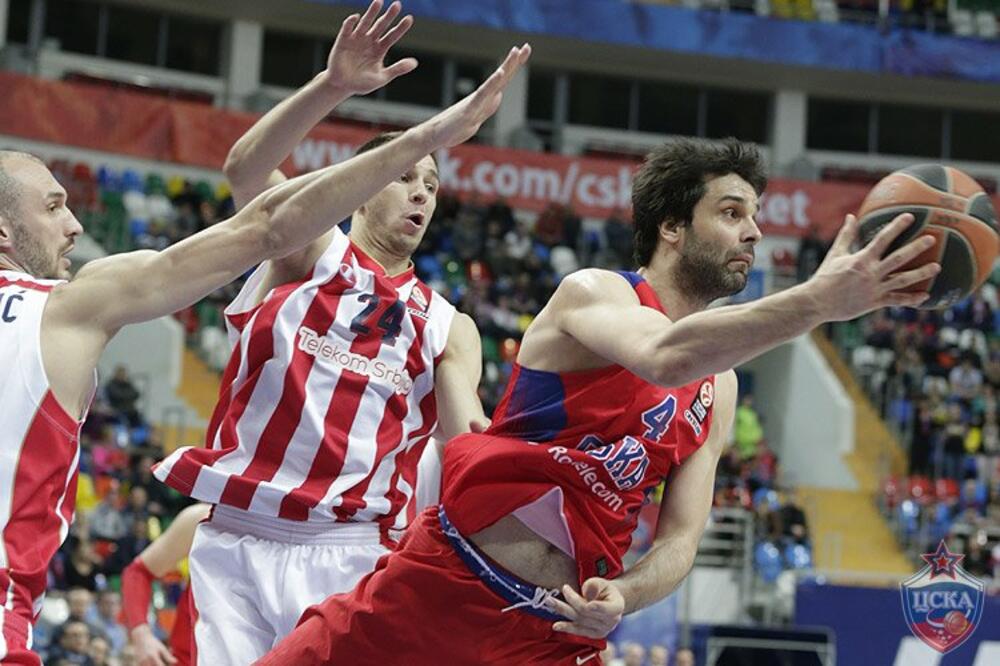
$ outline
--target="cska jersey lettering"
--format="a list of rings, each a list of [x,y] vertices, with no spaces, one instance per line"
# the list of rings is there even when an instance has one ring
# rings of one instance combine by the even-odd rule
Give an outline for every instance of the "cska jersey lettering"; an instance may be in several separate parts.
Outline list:
[[[13,323],[17,318],[20,303],[24,300],[24,291],[13,293],[0,291],[0,320],[4,323]]]

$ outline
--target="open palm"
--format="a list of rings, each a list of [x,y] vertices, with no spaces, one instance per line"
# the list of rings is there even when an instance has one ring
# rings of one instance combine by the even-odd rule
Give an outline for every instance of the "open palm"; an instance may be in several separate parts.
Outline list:
[[[384,86],[394,79],[413,70],[417,65],[415,58],[406,58],[386,67],[384,61],[389,49],[399,41],[412,25],[412,16],[406,16],[393,26],[394,21],[401,11],[401,3],[395,1],[379,17],[383,4],[382,0],[373,0],[363,15],[353,14],[344,21],[328,57],[327,68],[324,74],[329,86],[347,93],[361,95],[369,93]]]
[[[504,90],[513,78],[531,56],[531,45],[525,44],[511,49],[503,62],[491,76],[471,94],[438,114],[425,123],[432,138],[431,142],[435,149],[455,146],[466,141],[475,135],[483,123],[493,115],[499,108]]]

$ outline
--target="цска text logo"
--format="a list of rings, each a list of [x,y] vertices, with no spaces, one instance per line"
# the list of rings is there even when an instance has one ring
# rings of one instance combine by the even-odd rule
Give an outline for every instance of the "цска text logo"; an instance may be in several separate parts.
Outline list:
[[[935,553],[921,555],[928,565],[900,585],[904,614],[908,625],[915,636],[934,649],[943,654],[948,653],[966,641],[978,626],[984,607],[984,583],[971,576],[957,565],[965,556],[950,552],[942,539]]]

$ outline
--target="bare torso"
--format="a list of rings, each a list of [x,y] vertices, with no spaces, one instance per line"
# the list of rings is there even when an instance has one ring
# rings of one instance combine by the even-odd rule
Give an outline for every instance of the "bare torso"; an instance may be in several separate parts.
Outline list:
[[[565,583],[578,590],[578,569],[575,561],[558,548],[536,534],[513,515],[508,515],[482,531],[471,535],[470,539],[488,556],[510,572],[527,581],[548,588],[559,588]],[[607,360],[591,352],[561,330],[558,321],[560,314],[560,301],[554,299],[534,320],[525,335],[518,357],[519,364],[537,370],[553,372],[568,372],[609,366]],[[622,278],[608,276],[614,281]]]
[[[514,516],[508,515],[485,529],[469,537],[486,555],[502,567],[525,581],[547,588],[560,588],[565,583],[578,590],[576,562],[560,550],[537,535]]]

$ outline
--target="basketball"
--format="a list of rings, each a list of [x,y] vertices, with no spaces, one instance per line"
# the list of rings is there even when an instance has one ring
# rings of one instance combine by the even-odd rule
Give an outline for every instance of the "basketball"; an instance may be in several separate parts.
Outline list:
[[[932,247],[905,266],[903,271],[935,260],[941,264],[942,270],[934,279],[913,286],[912,291],[927,290],[930,296],[920,309],[935,309],[948,307],[968,296],[987,279],[1000,249],[1000,238],[996,212],[989,196],[975,180],[956,168],[924,163],[894,172],[878,182],[865,198],[858,213],[861,244],[868,244],[881,228],[902,213],[911,213],[916,220],[889,247],[887,255],[919,235],[932,235],[937,241]]]
[[[960,635],[968,628],[969,622],[965,615],[955,609],[947,613],[944,619],[945,628],[951,635],[956,636]]]

